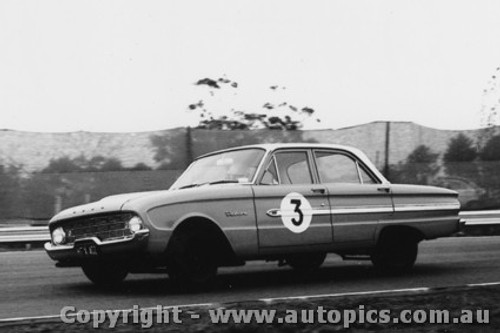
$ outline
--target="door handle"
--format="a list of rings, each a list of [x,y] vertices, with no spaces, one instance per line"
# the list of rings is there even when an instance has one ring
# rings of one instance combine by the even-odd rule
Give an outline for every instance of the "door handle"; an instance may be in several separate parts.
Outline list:
[[[271,209],[267,211],[266,214],[271,217],[280,217],[281,215],[281,211],[278,209]]]
[[[319,193],[323,194],[325,193],[325,189],[323,188],[313,188],[310,190],[314,193]]]
[[[378,186],[377,191],[382,192],[389,193],[390,191],[390,187],[379,187]]]

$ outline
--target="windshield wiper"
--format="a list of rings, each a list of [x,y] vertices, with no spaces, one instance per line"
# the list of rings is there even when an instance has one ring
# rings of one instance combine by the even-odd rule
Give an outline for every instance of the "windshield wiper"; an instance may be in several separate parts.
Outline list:
[[[195,187],[202,185],[200,184],[188,184],[190,185],[185,185],[178,188],[176,189],[183,189]]]
[[[227,180],[220,180],[208,182],[206,182],[198,184],[191,184],[179,187],[179,188],[176,189],[184,189],[188,188],[197,187],[205,185],[223,184],[226,183],[239,183],[239,181],[237,180],[229,180],[225,179]]]
[[[216,181],[208,182],[201,185],[212,185],[216,184],[233,183],[239,183],[239,181],[237,180],[220,180]]]

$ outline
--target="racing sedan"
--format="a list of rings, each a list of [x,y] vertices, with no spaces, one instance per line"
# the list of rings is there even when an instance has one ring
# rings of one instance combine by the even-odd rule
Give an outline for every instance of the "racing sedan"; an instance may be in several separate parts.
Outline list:
[[[186,285],[206,285],[215,279],[218,267],[240,265],[250,260],[274,260],[298,270],[313,270],[322,265],[327,253],[335,253],[346,259],[370,259],[377,269],[392,272],[408,271],[416,262],[419,242],[451,235],[459,231],[462,222],[459,217],[460,205],[455,191],[429,186],[391,184],[359,149],[345,146],[325,144],[263,144],[232,148],[207,154],[196,159],[168,190],[113,195],[96,202],[67,209],[54,216],[49,223],[51,241],[45,244],[46,251],[59,267],[81,267],[85,275],[95,284],[108,285],[119,283],[130,273],[167,272],[171,280]]]

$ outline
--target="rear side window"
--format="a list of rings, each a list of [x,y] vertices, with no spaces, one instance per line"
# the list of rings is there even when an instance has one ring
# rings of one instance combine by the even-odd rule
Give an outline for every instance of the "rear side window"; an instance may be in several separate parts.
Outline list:
[[[275,158],[281,185],[282,184],[312,184],[313,182],[312,176],[309,163],[308,156],[307,152],[303,151],[292,151],[290,152],[279,152],[275,154]]]
[[[360,166],[356,160],[349,156],[340,153],[332,152],[328,152],[316,151],[315,156],[320,182],[325,183],[347,183],[370,184],[376,183],[372,177],[362,168]]]

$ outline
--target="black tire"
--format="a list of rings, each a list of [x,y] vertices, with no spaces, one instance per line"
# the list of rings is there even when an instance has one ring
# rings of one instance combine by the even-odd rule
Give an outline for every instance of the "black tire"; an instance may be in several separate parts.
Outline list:
[[[170,279],[176,284],[182,287],[193,288],[206,288],[212,283],[216,276],[218,267],[215,262],[213,247],[206,235],[190,234],[187,232],[177,232],[173,237],[169,246],[167,262],[167,268]]]
[[[395,274],[404,273],[412,268],[416,260],[418,252],[418,240],[414,237],[404,237],[393,234],[381,238],[371,256],[371,260],[375,267],[383,272]]]
[[[120,284],[125,278],[128,274],[128,270],[122,265],[109,261],[96,261],[83,264],[82,269],[87,278],[95,284],[101,286],[112,286]]]
[[[287,258],[286,262],[294,269],[302,272],[315,270],[319,268],[323,263],[326,257],[326,253],[320,253],[302,253],[293,255]]]

